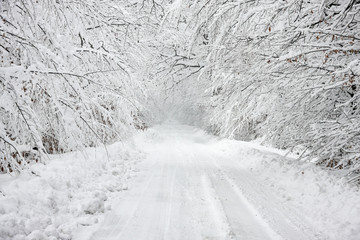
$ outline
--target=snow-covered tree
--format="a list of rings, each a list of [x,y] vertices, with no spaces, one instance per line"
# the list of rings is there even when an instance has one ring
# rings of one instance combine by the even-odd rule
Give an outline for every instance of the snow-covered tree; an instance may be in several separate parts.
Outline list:
[[[202,1],[178,1],[177,8],[172,9],[173,15],[177,15],[177,22],[185,25],[182,30],[185,35],[189,36],[181,48],[192,58],[183,66],[189,66],[182,73],[188,72],[192,62],[198,63],[201,69],[196,77],[198,82],[193,92],[194,105],[201,105],[205,112],[205,123],[207,128],[219,135],[243,139],[251,139],[263,136],[278,148],[291,148],[299,145],[306,148],[307,157],[317,157],[319,164],[337,168],[349,168],[351,173],[359,171],[360,165],[360,147],[359,129],[360,119],[358,105],[360,101],[358,91],[360,67],[360,23],[360,2],[351,0],[308,1],[298,0],[283,1],[263,0],[258,1],[226,0],[222,1],[206,0]],[[185,79],[188,89],[192,86],[192,79]],[[204,93],[199,98],[199,90]]]
[[[110,1],[66,1],[48,0],[44,1],[16,0],[14,1],[1,1],[0,44],[0,116],[0,171],[5,172],[17,170],[32,158],[37,161],[41,158],[42,153],[56,153],[69,151],[83,147],[104,144],[123,139],[135,128],[144,128],[144,115],[147,114],[141,102],[145,102],[148,76],[150,67],[147,60],[151,55],[146,39],[153,34],[157,19],[154,15],[140,10],[144,7],[130,1],[116,2]]]

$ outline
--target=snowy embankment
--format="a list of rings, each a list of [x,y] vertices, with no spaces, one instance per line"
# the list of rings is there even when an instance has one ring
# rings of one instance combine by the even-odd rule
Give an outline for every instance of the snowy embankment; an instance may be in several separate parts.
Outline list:
[[[79,225],[91,225],[97,223],[104,212],[108,211],[112,208],[107,202],[116,192],[127,190],[127,181],[133,174],[132,168],[142,157],[142,153],[135,148],[131,143],[116,143],[107,147],[108,155],[104,148],[90,148],[83,151],[51,156],[45,165],[39,164],[31,165],[29,172],[23,172],[20,176],[0,175],[0,240],[14,239],[39,240],[72,239],[72,233]]]
[[[156,126],[133,138],[134,144],[114,144],[108,147],[109,160],[104,148],[88,149],[83,152],[70,153],[51,158],[46,165],[36,164],[31,167],[32,174],[24,173],[18,177],[0,175],[0,239],[80,239],[108,240],[113,239],[162,239],[166,240],[179,239],[199,240],[208,239],[305,239],[342,239],[353,240],[360,239],[360,193],[358,187],[339,179],[334,172],[323,169],[311,163],[302,163],[295,159],[285,157],[283,152],[254,143],[215,138],[194,127],[174,124]]]
[[[276,196],[285,214],[292,209],[299,214],[310,223],[318,232],[318,239],[329,239],[336,240],[340,239],[355,240],[360,239],[360,191],[359,186],[347,183],[346,179],[340,178],[339,170],[333,170],[318,166],[314,163],[300,162],[294,157],[283,157],[287,154],[285,151],[262,146],[256,143],[228,140],[224,140],[214,143],[214,147],[221,149],[227,157],[235,159],[238,163],[240,167],[246,169],[255,178],[261,183],[265,185],[271,194]],[[259,210],[265,217],[270,210],[258,205]],[[265,201],[271,201],[266,194],[264,192],[264,197]],[[277,222],[273,218],[267,220]],[[251,195],[246,196],[252,201],[251,200]],[[253,204],[257,204],[255,198]],[[267,215],[271,218],[271,214]]]

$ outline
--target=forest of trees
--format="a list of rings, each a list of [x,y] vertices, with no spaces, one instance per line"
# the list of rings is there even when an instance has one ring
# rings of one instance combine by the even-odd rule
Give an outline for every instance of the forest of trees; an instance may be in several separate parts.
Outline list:
[[[168,112],[172,107],[177,115],[189,123],[198,125],[216,135],[245,140],[260,138],[279,149],[301,149],[298,157],[315,161],[320,165],[345,171],[351,181],[360,181],[360,96],[359,87],[360,65],[360,0],[176,0],[172,1],[148,0],[139,1],[85,0],[70,1],[54,0],[6,0],[0,2],[0,53],[1,57],[0,72],[0,172],[19,170],[31,160],[45,161],[47,153],[60,153],[91,146],[98,146],[121,140],[152,123],[163,106]]]
[[[1,122],[0,128],[1,172],[9,172],[19,169],[30,160],[42,161],[45,157],[44,153],[61,153],[85,147],[105,144],[124,139],[134,128],[143,128],[143,120],[146,113],[141,102],[145,100],[149,64],[147,59],[152,56],[150,50],[139,41],[145,41],[150,31],[154,28],[153,21],[145,11],[142,17],[141,6],[121,4],[117,5],[110,1],[51,1],[14,0],[0,2],[1,16],[0,30],[1,34],[0,102]]]

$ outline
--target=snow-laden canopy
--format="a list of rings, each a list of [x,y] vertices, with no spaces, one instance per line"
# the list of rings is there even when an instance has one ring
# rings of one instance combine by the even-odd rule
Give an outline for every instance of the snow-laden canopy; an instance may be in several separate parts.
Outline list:
[[[351,174],[360,170],[360,141],[359,83],[360,67],[360,2],[356,0],[290,0],[286,1],[268,0],[245,1],[241,0],[109,1],[14,0],[0,2],[0,53],[1,57],[0,74],[0,129],[1,171],[6,172],[18,169],[32,158],[37,160],[42,153],[57,153],[121,140],[137,129],[141,129],[168,116],[177,118],[184,122],[202,127],[218,135],[240,139],[261,138],[279,148],[300,148],[302,157],[316,157],[319,164],[340,169],[347,168]]]

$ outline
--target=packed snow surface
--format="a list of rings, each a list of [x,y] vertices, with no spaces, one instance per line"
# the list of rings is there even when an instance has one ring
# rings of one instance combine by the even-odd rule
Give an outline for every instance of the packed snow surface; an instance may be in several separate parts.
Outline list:
[[[134,137],[133,144],[115,144],[108,147],[108,158],[104,149],[88,149],[84,157],[81,153],[66,154],[56,159],[51,159],[46,166],[36,165],[31,168],[37,175],[22,175],[16,178],[2,175],[0,202],[0,239],[25,239],[124,240],[185,240],[260,239],[308,240],[315,239],[344,239],[351,240],[360,239],[360,195],[357,187],[346,183],[333,174],[310,163],[304,163],[289,157],[284,157],[284,153],[278,150],[264,147],[258,144],[217,138],[209,135],[197,128],[170,122],[150,129]]]
[[[301,240],[320,239],[360,239],[360,210],[358,205],[359,195],[356,189],[341,183],[324,171],[311,166],[294,166],[296,160],[284,157],[281,151],[266,148],[254,143],[249,143],[230,140],[219,140],[194,127],[175,124],[166,124],[148,130],[145,137],[138,138],[136,141],[148,157],[137,166],[138,175],[129,181],[129,191],[120,193],[118,198],[112,200],[112,210],[107,212],[98,226],[82,227],[74,239],[113,240],[156,240],[184,240],[257,239],[261,240],[270,239]]]

